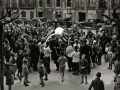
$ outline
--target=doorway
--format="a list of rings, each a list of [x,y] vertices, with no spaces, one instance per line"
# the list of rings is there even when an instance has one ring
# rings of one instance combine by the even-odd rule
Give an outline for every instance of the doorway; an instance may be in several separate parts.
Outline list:
[[[79,23],[81,21],[85,21],[86,19],[86,13],[82,12],[79,12]]]

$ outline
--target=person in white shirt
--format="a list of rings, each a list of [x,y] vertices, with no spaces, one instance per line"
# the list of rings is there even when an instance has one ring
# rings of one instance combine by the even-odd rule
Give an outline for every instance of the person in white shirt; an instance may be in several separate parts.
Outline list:
[[[50,64],[51,56],[51,52],[52,52],[49,46],[49,42],[46,42],[46,45],[43,50],[44,52],[44,60],[43,60],[46,71],[45,74],[46,78],[45,76],[45,80],[48,80],[48,77],[47,72],[49,75],[51,71],[50,68]]]
[[[79,44],[77,39],[76,38],[75,43],[73,46],[75,46],[73,47],[78,46],[78,50],[80,48],[80,44]]]
[[[75,51],[73,51],[73,53],[71,55],[73,59],[72,58],[73,67],[73,71],[74,71],[73,75],[79,75],[79,66],[80,56],[80,52],[78,50],[78,46],[75,46]]]
[[[74,42],[70,42],[70,44],[66,49],[66,53],[68,61],[68,66],[69,70],[67,70],[71,72],[72,68],[72,56],[71,55],[74,50],[73,43]]]
[[[44,54],[44,50],[43,50],[45,46],[45,41],[43,40],[42,39],[41,43],[38,44],[40,52],[40,59],[43,60]]]

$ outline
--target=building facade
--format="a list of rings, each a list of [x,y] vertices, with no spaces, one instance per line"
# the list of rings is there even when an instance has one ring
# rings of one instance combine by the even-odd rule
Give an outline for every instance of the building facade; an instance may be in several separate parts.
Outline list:
[[[11,13],[9,13],[8,17],[14,17],[16,16],[23,11],[21,15],[18,17],[21,19],[29,19],[36,18],[45,17],[49,19],[55,20],[59,18],[60,19],[64,19],[68,18],[72,21],[74,22],[83,21],[90,19],[92,20],[95,19],[105,19],[103,20],[107,19],[101,16],[103,15],[101,14],[103,10],[100,6],[101,1],[107,2],[106,3],[106,8],[104,10],[104,14],[109,15],[107,16],[112,17],[112,14],[113,8],[118,7],[116,6],[120,5],[120,0],[7,0],[3,0],[5,5],[4,9],[9,8],[11,8]],[[120,17],[120,9],[118,9],[117,12],[119,15]],[[112,2],[114,1],[114,3]]]

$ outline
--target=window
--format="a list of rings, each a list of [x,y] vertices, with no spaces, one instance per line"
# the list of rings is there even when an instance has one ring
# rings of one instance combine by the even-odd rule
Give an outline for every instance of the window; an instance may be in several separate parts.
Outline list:
[[[43,7],[43,0],[39,0],[39,7]]]
[[[6,16],[11,17],[11,11],[12,10],[8,11],[8,15]]]
[[[67,7],[71,7],[72,5],[72,0],[67,0]]]
[[[52,0],[47,0],[47,7],[50,7],[50,3],[51,5],[50,1]]]
[[[43,12],[38,12],[38,17],[43,17]]]
[[[22,17],[26,17],[26,12],[24,10],[22,13]]]
[[[30,17],[31,19],[34,18],[34,12],[31,11],[30,13]]]
[[[60,7],[61,5],[61,0],[56,0],[56,7]]]

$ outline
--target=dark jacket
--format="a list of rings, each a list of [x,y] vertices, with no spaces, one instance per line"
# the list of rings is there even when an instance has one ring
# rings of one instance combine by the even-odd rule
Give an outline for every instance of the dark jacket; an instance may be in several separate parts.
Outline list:
[[[93,86],[93,90],[104,90],[104,82],[98,78],[97,78],[92,81],[88,90],[91,90]]]
[[[87,58],[88,63],[91,63],[90,57],[92,54],[92,49],[89,45],[85,44],[85,45],[80,47],[80,51],[81,55],[84,54],[86,55],[86,60]]]

